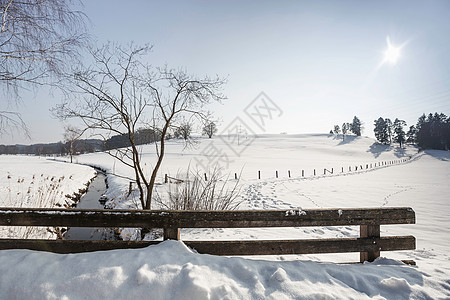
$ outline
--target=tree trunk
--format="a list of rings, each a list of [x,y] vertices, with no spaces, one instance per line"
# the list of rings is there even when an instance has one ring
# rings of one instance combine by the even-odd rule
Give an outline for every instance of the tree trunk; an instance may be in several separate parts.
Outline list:
[[[164,127],[161,134],[160,143],[161,143],[160,154],[158,158],[158,160],[153,170],[150,181],[149,185],[147,188],[147,193],[145,209],[151,210],[151,203],[152,199],[153,189],[158,171],[163,159],[165,152],[165,138],[169,124],[170,124],[170,118],[169,120]]]

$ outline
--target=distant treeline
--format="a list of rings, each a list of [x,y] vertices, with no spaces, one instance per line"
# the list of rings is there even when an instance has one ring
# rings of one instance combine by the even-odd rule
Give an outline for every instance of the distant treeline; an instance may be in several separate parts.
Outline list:
[[[416,125],[409,126],[409,129],[406,133],[403,129],[406,124],[406,122],[397,118],[393,122],[388,118],[383,118],[381,117],[374,121],[374,130],[375,136],[380,143],[387,144],[394,142],[399,143],[401,147],[405,143],[415,144],[424,149],[450,150],[450,117],[447,117],[444,113],[436,113],[420,116]]]
[[[450,150],[450,117],[448,117],[442,113],[441,114],[435,113],[434,115],[430,113],[428,116],[422,115],[418,120],[417,124],[415,128],[415,142],[421,147],[427,149],[427,148],[443,150]]]
[[[0,154],[18,154],[41,155],[65,155],[69,154],[70,148],[69,142],[59,142],[55,143],[26,145],[0,145]],[[123,135],[119,135],[113,136],[106,140],[96,139],[81,139],[73,142],[74,152],[77,153],[89,153],[98,151],[102,151],[131,146],[128,135]],[[137,145],[147,144],[159,139],[159,134],[154,132],[152,129],[139,129],[135,134],[134,138]]]

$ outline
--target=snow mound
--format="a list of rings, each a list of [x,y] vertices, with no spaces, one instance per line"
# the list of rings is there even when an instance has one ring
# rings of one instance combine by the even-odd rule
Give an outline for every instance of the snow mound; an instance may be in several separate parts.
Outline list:
[[[46,253],[24,250],[12,250],[2,251],[0,258],[0,299],[127,299],[148,298],[150,294],[152,299],[323,299],[347,298],[360,299],[371,298],[375,299],[442,298],[450,296],[449,286],[438,291],[432,287],[437,283],[435,279],[426,277],[415,268],[393,260],[383,260],[372,263],[349,265],[341,265],[303,261],[273,261],[251,260],[235,257],[220,257],[194,253],[181,242],[175,241],[166,241],[157,245],[141,249],[118,250],[66,255]]]

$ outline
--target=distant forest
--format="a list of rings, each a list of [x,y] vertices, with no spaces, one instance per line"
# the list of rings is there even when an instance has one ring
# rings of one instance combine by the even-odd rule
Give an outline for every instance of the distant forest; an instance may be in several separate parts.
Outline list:
[[[436,113],[420,116],[416,124],[410,126],[407,132],[404,131],[404,127],[407,126],[405,121],[396,118],[394,122],[393,122],[388,118],[383,119],[382,117],[374,121],[374,130],[375,136],[380,143],[387,144],[394,142],[399,143],[400,147],[403,143],[415,144],[423,149],[450,150],[450,117],[447,117],[444,113]]]
[[[70,148],[69,142],[59,142],[55,143],[26,145],[0,145],[0,154],[17,154],[40,155],[65,155],[69,154]],[[102,151],[131,146],[128,135],[122,134],[124,135],[119,135],[113,136],[106,140],[96,139],[81,139],[73,142],[73,146],[76,154]],[[136,132],[134,138],[137,145],[147,144],[159,139],[159,134],[150,129],[141,129]]]
[[[391,119],[380,117],[374,121],[374,134],[378,142],[385,144],[399,143],[400,148],[405,144],[414,144],[423,149],[450,150],[450,117],[438,112],[420,116],[416,124],[409,127],[406,133],[404,129],[407,125],[405,121],[397,118],[392,122]],[[338,125],[334,125],[334,129],[330,130],[330,134],[338,135],[342,133],[342,137],[345,141],[345,136],[349,131],[360,137],[363,128],[360,120],[355,116],[352,123],[343,122],[342,127]]]

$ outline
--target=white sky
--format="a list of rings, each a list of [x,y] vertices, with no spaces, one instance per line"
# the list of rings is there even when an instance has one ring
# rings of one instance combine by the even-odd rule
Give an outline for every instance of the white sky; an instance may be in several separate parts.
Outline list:
[[[155,45],[148,61],[156,67],[166,63],[172,67],[184,67],[190,72],[198,75],[215,74],[229,77],[224,91],[228,98],[223,105],[211,107],[222,120],[222,130],[238,115],[254,132],[262,132],[245,116],[243,109],[263,90],[283,111],[281,117],[266,121],[265,133],[326,133],[335,125],[350,122],[356,114],[366,126],[363,135],[373,136],[373,121],[379,117],[400,118],[412,125],[422,113],[441,112],[450,115],[450,1],[217,1],[167,1],[162,3],[154,1],[85,1],[83,10],[90,19],[89,30],[99,43],[110,41],[145,43]],[[23,104],[18,108],[31,129],[32,139],[28,140],[19,134],[12,136],[0,136],[0,144],[51,142],[62,140],[63,125],[50,117],[49,109],[60,101],[58,97],[43,90],[23,95]],[[403,46],[397,65],[381,64],[389,35],[392,45]],[[2,94],[1,109],[7,101]]]

